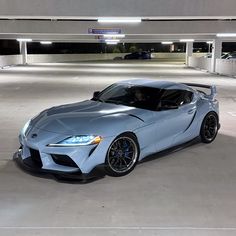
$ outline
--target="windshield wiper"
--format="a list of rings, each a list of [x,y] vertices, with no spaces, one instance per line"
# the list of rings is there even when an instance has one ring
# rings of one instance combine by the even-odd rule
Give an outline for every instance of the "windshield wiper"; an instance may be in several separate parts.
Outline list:
[[[99,98],[92,98],[93,101],[105,102],[101,99]]]

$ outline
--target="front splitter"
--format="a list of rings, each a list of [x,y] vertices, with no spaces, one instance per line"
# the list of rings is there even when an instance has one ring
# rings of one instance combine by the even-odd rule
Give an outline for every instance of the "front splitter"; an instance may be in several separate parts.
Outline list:
[[[41,175],[45,174],[54,176],[55,177],[60,180],[85,180],[83,181],[104,177],[105,175],[104,166],[102,165],[97,166],[89,173],[82,173],[81,170],[76,171],[72,172],[66,172],[54,170],[49,170],[41,168],[35,165],[31,158],[31,157],[24,159],[21,157],[21,153],[19,151],[14,154],[13,159],[21,169],[35,175]]]

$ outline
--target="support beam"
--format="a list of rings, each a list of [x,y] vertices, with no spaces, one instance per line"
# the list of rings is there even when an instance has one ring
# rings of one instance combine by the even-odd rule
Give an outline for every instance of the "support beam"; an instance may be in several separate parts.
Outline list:
[[[187,42],[186,45],[186,65],[189,66],[189,56],[190,58],[193,54],[193,42]]]
[[[216,39],[213,41],[212,50],[212,55],[211,66],[211,70],[210,72],[214,73],[216,69],[216,60],[221,58],[222,52],[222,40],[220,39]]]
[[[171,36],[172,35],[178,36],[177,39],[185,39],[192,38],[196,40],[197,38],[210,40],[214,38],[216,34],[220,32],[235,33],[236,25],[236,21],[166,21],[143,21],[142,23],[133,25],[125,24],[102,24],[95,21],[47,21],[37,20],[33,21],[27,20],[21,21],[23,20],[0,20],[0,35],[7,34],[11,35],[14,34],[19,36],[17,37],[24,37],[22,36],[30,37],[36,34],[37,35],[41,34],[42,38],[48,35],[76,35],[77,37],[81,35],[89,35],[94,38],[94,35],[88,33],[88,29],[93,28],[91,29],[116,28],[121,29],[122,34],[129,35],[147,36],[154,35],[158,36],[161,35]],[[171,39],[170,37],[165,37],[167,41]],[[187,34],[191,37],[186,37]]]
[[[27,42],[19,42],[20,46],[20,53],[22,57],[22,64],[25,64],[23,65],[27,64]]]

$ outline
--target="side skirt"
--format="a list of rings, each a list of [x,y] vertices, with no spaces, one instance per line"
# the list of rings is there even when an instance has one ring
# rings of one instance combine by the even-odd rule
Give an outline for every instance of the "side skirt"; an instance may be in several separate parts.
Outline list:
[[[198,135],[197,137],[185,143],[178,145],[175,146],[164,150],[159,152],[155,153],[143,158],[143,159],[139,161],[139,164],[142,163],[154,160],[165,156],[175,152],[183,149],[198,143],[200,143],[200,138]]]

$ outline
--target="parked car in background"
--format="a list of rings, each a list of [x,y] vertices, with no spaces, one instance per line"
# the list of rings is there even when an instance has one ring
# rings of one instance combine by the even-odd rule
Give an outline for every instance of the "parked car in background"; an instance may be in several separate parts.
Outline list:
[[[118,57],[114,57],[113,60],[123,60],[123,57],[119,56]]]
[[[232,52],[222,54],[221,59],[236,59],[236,52],[234,51]]]
[[[207,54],[202,57],[206,58],[212,58],[212,53],[207,53]]]
[[[231,52],[229,53],[222,53],[221,59],[236,59],[236,52]],[[212,58],[212,53],[207,53],[207,54],[202,57],[206,58]]]
[[[140,52],[136,52],[129,54],[125,55],[124,59],[126,60],[130,60],[134,59],[138,60],[139,59],[145,60],[146,59],[151,59],[151,54],[150,52],[142,51]]]
[[[229,53],[223,53],[221,57],[221,59],[226,59],[229,55]]]
[[[229,54],[228,54],[227,58],[224,58],[228,60],[231,59],[236,59],[236,52],[234,52]]]

